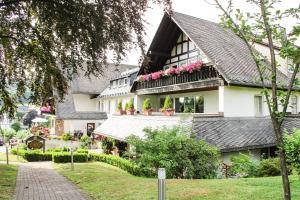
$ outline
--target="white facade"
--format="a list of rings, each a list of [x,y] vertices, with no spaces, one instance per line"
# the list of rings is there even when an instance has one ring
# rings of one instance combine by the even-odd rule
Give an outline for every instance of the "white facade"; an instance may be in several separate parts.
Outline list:
[[[97,107],[97,101],[96,99],[92,99],[91,100],[90,95],[84,94],[72,94],[74,103],[75,109],[77,112],[85,112],[89,111],[91,112],[95,112]]]
[[[70,132],[71,134],[75,132],[74,131],[80,130],[84,133],[87,133],[87,124],[95,123],[95,128],[99,126],[105,120],[64,120],[64,131],[65,133]]]
[[[122,106],[124,110],[125,108],[125,104],[131,100],[132,98],[135,99],[136,99],[134,94],[130,94],[121,96],[108,97],[102,98],[99,100],[98,101],[98,111],[101,112],[105,112],[108,114],[113,114],[117,113],[117,108],[118,102],[122,102]],[[135,104],[135,108],[137,108],[136,106]]]

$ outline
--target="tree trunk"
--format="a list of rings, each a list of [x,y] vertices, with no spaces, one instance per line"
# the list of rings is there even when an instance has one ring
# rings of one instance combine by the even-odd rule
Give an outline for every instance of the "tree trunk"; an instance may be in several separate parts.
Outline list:
[[[278,127],[280,127],[277,122],[277,120],[274,124],[275,119],[273,122],[273,124],[275,133],[277,140],[277,144],[279,147],[279,153],[280,163],[281,173],[283,185],[284,196],[284,200],[291,200],[291,195],[289,179],[288,174],[287,164],[286,160],[286,156],[285,151],[283,147],[284,143],[283,138],[283,134],[280,128]]]

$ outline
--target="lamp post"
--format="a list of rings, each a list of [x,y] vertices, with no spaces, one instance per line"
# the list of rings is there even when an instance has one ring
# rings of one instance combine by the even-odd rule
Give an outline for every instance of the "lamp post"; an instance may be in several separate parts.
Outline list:
[[[165,200],[166,198],[166,186],[165,182],[166,176],[165,168],[158,168],[158,200]]]
[[[6,149],[6,157],[7,165],[9,165],[9,161],[8,150],[9,145],[7,144],[5,145]]]
[[[73,149],[71,146],[70,150],[71,154],[71,171],[74,171],[74,167],[73,154]]]

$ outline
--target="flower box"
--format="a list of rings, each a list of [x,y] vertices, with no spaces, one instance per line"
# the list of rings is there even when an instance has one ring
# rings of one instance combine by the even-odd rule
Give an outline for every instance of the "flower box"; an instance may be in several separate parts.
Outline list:
[[[147,109],[149,110],[143,110],[143,114],[146,116],[151,116],[152,114],[152,109]]]
[[[173,109],[171,110],[167,109],[169,110],[165,110],[163,111],[165,116],[173,116],[174,114],[174,110]]]
[[[134,115],[135,109],[129,109],[131,110],[126,110],[126,114],[129,115]]]

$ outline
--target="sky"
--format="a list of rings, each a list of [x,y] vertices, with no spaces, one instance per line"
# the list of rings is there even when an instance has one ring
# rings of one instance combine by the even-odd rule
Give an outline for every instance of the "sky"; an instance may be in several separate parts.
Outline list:
[[[173,11],[179,12],[200,18],[215,22],[219,22],[219,15],[222,13],[213,5],[209,5],[214,1],[210,0],[173,0]],[[146,13],[145,18],[148,23],[146,26],[147,34],[145,37],[146,44],[149,46],[163,16],[163,8],[156,5],[152,5]],[[276,9],[284,9],[292,7],[300,7],[300,0],[282,0],[282,3],[277,4]],[[140,56],[140,52],[135,50],[129,52],[127,58],[121,63],[126,63],[136,65],[138,65],[138,61]],[[250,11],[255,9],[255,7],[251,7],[245,0],[233,0],[233,4],[235,8],[239,8],[243,11],[251,12]],[[283,20],[280,25],[288,29],[287,31],[291,30],[292,25],[296,23],[300,23],[300,21],[293,20]],[[226,5],[227,0],[221,0],[219,1],[224,4],[222,5]]]

